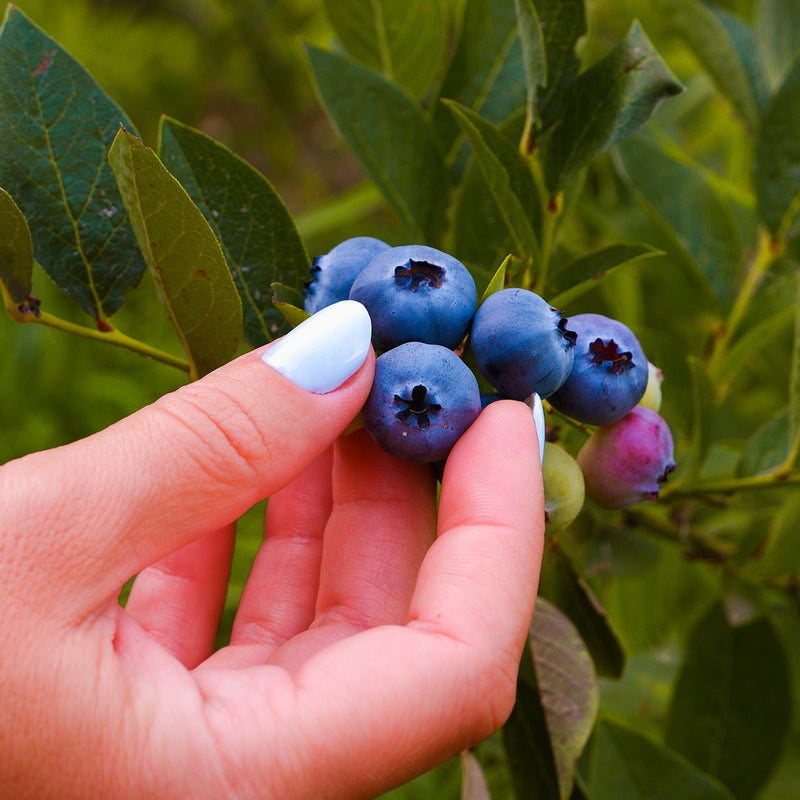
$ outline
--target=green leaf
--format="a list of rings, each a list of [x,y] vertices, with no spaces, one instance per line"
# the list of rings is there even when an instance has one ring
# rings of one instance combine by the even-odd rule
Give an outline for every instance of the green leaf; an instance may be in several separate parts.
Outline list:
[[[715,440],[717,416],[713,383],[701,360],[693,356],[687,356],[691,385],[693,413],[689,462],[679,478],[680,482],[686,481],[690,482],[698,476]]]
[[[271,284],[279,282],[299,289],[308,277],[311,265],[304,244],[285,205],[266,178],[227,148],[204,134],[169,118],[162,118],[159,141],[159,155],[165,167],[177,178],[200,209],[220,242],[243,305],[245,338],[252,348],[272,339],[284,328],[283,318],[271,303]]]
[[[24,216],[10,195],[0,187],[0,289],[9,306],[15,307],[28,301],[32,289],[33,245],[30,230]]]
[[[550,304],[558,308],[562,308],[597,285],[603,279],[621,267],[634,264],[642,259],[662,254],[664,252],[645,244],[633,243],[621,243],[608,246],[589,254],[573,260],[560,268],[551,275]]]
[[[698,170],[670,158],[651,137],[642,134],[631,137],[618,146],[617,152],[627,180],[663,226],[664,233],[673,239],[675,246],[673,254],[680,258],[682,252],[689,268],[724,309],[730,307],[735,295],[743,248],[737,220],[728,202],[719,196]]]
[[[562,800],[569,797],[575,778],[577,761],[585,746],[594,725],[599,705],[599,689],[591,657],[577,630],[565,614],[540,596],[537,601],[529,636],[540,698],[548,730],[558,781],[559,793]],[[526,797],[535,797],[534,793],[527,793]]]
[[[540,581],[539,593],[566,614],[575,626],[589,649],[598,675],[604,677],[619,678],[624,671],[625,654],[620,641],[611,627],[605,611],[599,601],[586,582],[579,574],[571,560],[559,547],[551,546],[546,549]]]
[[[412,238],[419,243],[436,243],[444,227],[448,178],[443,159],[432,126],[411,98],[377,74],[349,61],[341,56],[309,45],[307,52],[322,101],[344,139],[407,227]]]
[[[303,295],[299,291],[278,282],[274,282],[271,287],[272,293],[272,303],[277,310],[293,328],[312,315],[308,312],[303,309]]]
[[[519,79],[523,69],[521,44],[517,33],[515,9],[513,3],[490,0],[466,0],[460,34],[456,48],[445,75],[440,93],[441,97],[449,98],[471,108],[493,124],[499,125],[524,106],[526,95],[525,83]],[[433,120],[449,162],[455,162],[463,140],[459,135],[460,129],[451,113],[441,103],[434,107]],[[462,168],[459,162],[457,172]]]
[[[84,68],[14,6],[8,6],[0,35],[0,183],[16,201],[31,228],[34,257],[56,284],[95,320],[105,321],[123,305],[125,293],[140,282],[145,266],[106,157],[110,145],[121,124],[133,129],[125,115],[105,94]]]
[[[242,332],[242,306],[219,243],[202,214],[178,181],[167,171],[154,152],[125,130],[120,130],[109,152],[109,161],[119,184],[123,200],[134,227],[139,245],[189,359],[191,378],[200,377],[226,362],[236,354]]]
[[[523,135],[523,146],[526,151],[533,147],[533,132],[539,125],[540,121],[538,113],[538,91],[547,84],[547,64],[543,32],[537,12],[532,0],[515,0],[518,28],[523,54],[523,62],[527,96],[525,133]]]
[[[792,352],[789,386],[789,396],[788,419],[789,424],[788,439],[788,445],[791,456],[791,463],[786,465],[791,469],[800,457],[800,273],[796,273],[795,280],[797,285],[794,326],[794,338]]]
[[[586,780],[591,800],[683,800],[733,800],[733,795],[710,776],[706,775],[681,756],[647,737],[611,720],[603,719],[598,724],[590,745]]]
[[[576,47],[579,40],[588,33],[584,0],[536,0],[536,6],[544,36],[547,66],[547,83],[543,91],[539,91],[539,112],[542,130],[552,125],[560,116],[563,110],[567,91],[580,71],[580,60],[576,55]]]
[[[650,117],[660,102],[683,91],[683,87],[656,51],[638,23],[634,22],[625,39],[600,61],[584,72],[574,81],[567,93],[563,115],[552,131],[546,147],[545,172],[548,185],[553,192],[561,191],[570,176],[588,164],[592,159],[641,127]]]
[[[758,578],[795,575],[800,573],[800,537],[797,533],[800,529],[800,492],[789,493],[772,520],[767,533],[766,546],[762,556],[753,562],[749,574]]]
[[[763,423],[748,440],[746,448],[739,465],[739,475],[743,477],[764,473],[784,463],[789,454],[790,444],[790,425],[788,409],[783,409],[779,414]]]
[[[790,70],[765,111],[755,147],[754,179],[760,217],[774,236],[783,238],[800,205],[800,138],[796,135],[800,124],[800,58]]]
[[[772,86],[777,87],[782,81],[792,63],[800,53],[800,5],[794,0],[760,0],[757,7],[757,33],[760,45],[759,52],[763,60],[764,66]]]
[[[540,257],[538,241],[529,215],[518,193],[518,186],[522,188],[519,178],[524,169],[524,163],[518,152],[510,145],[499,130],[471,110],[453,101],[444,101],[456,117],[463,131],[470,141],[476,161],[485,179],[488,191],[494,199],[499,213],[505,225],[513,247],[513,254],[524,257],[533,256],[534,265],[538,265]]]
[[[352,57],[415,95],[421,95],[427,90],[440,67],[448,44],[448,4],[441,0],[324,0],[328,17],[337,36]]]
[[[529,641],[523,653],[517,684],[516,702],[510,716],[502,728],[503,742],[512,782],[517,800],[526,800],[534,797],[538,800],[560,800],[560,791],[554,757]]]
[[[750,76],[747,61],[756,49],[755,37],[752,31],[746,32],[742,21],[735,28],[730,15],[724,17],[709,6],[696,0],[657,0],[656,5],[674,30],[681,36],[709,74],[720,92],[728,99],[738,115],[750,130],[755,130],[758,125],[760,104],[766,99],[764,76]]]
[[[502,262],[490,280],[480,298],[479,299],[478,306],[488,297],[495,292],[499,291],[505,287],[507,270],[513,258],[513,255],[508,255]]]
[[[716,777],[733,791],[740,800],[754,798],[769,777],[776,763],[791,720],[791,688],[784,646],[767,618],[761,617],[744,625],[730,626],[722,603],[716,603],[694,629],[688,642],[685,660],[676,683],[666,726],[666,742],[698,766]]]

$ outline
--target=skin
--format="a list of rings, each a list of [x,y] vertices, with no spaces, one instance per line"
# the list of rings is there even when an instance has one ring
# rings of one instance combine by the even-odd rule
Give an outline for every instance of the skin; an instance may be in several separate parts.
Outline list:
[[[305,392],[262,363],[254,351],[88,439],[8,463],[0,472],[0,795],[19,799],[78,798],[369,798],[412,777],[497,730],[512,709],[518,661],[532,614],[542,551],[543,503],[535,428],[528,408],[511,400],[492,403],[460,440],[447,463],[437,519],[430,467],[397,460],[380,451],[364,431],[339,437],[369,393],[374,356],[341,388],[322,396]],[[264,539],[251,572],[227,648],[212,652],[232,554],[234,521],[252,504],[270,495]],[[122,583],[138,573],[126,609],[116,602]]]

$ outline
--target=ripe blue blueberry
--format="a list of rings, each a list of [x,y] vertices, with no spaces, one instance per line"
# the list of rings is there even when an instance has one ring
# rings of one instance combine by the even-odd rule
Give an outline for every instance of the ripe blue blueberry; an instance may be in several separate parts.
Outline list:
[[[350,289],[356,277],[372,258],[382,251],[389,249],[389,245],[374,237],[360,236],[344,240],[325,254],[314,258],[311,270],[311,278],[305,285],[305,294],[304,309],[312,314],[336,302],[348,299]]]
[[[393,455],[415,462],[434,462],[445,458],[458,439],[478,416],[481,410],[480,392],[475,376],[459,357],[446,347],[410,341],[388,351],[377,357],[373,385],[362,412],[365,427],[381,448]]]
[[[535,392],[546,398],[560,387],[572,369],[575,338],[566,319],[537,294],[521,288],[507,288],[489,295],[478,308],[473,321],[470,341],[476,364],[488,382],[503,394],[513,399],[523,400]]]
[[[369,312],[373,327],[373,343],[378,351],[385,351],[411,341],[440,345],[452,349],[457,348],[466,333],[475,311],[477,296],[474,280],[467,269],[460,261],[434,248],[417,245],[408,245],[389,249],[375,256],[357,277],[348,298],[362,303]]]
[[[578,454],[577,461],[583,471],[587,494],[601,507],[612,509],[624,508],[646,500],[655,500],[661,487],[675,468],[673,456],[673,439],[667,423],[655,412],[644,406],[637,406],[613,424],[596,428]]]
[[[638,404],[645,392],[648,380],[648,361],[637,339],[630,329],[621,322],[599,314],[587,313],[570,317],[570,328],[578,334],[573,367],[565,382],[549,399],[552,406],[573,419],[591,425],[609,425],[620,419]]]

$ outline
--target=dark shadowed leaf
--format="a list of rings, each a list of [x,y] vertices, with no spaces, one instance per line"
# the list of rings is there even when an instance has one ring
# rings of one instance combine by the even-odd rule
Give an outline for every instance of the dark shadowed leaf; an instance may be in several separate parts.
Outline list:
[[[573,624],[559,609],[540,596],[537,603],[530,631],[530,646],[534,661],[540,699],[548,729],[558,780],[560,797],[564,800],[570,796],[576,772],[577,762],[593,728],[599,704],[599,690],[591,656]]]
[[[598,724],[588,749],[584,775],[591,800],[685,800],[733,800],[733,795],[723,786],[678,754],[659,743],[631,729],[604,718]]]
[[[784,463],[789,454],[790,428],[789,414],[788,409],[784,409],[779,414],[763,423],[749,439],[746,448],[739,465],[739,475],[744,476],[754,475],[767,471]]]
[[[758,64],[755,35],[742,21],[728,14],[716,13],[711,6],[696,0],[657,0],[656,5],[669,23],[685,41],[714,81],[718,89],[729,101],[737,113],[750,130],[755,130],[758,126],[760,106],[766,101],[766,82]]]
[[[714,393],[714,385],[702,361],[695,357],[689,355],[687,359],[691,381],[693,412],[690,453],[690,460],[676,482],[685,480],[692,481],[699,475],[704,463],[715,440],[717,415]]]
[[[137,138],[122,129],[117,136],[109,153],[109,160],[120,187],[122,197],[133,224],[138,243],[190,361],[190,375],[194,380],[226,362],[235,355],[242,336],[242,306],[220,245],[202,214],[178,181],[169,173],[152,150],[143,146]]]
[[[320,96],[330,116],[345,140],[407,227],[412,238],[419,243],[435,244],[443,229],[447,196],[447,172],[432,126],[417,105],[410,97],[376,73],[351,62],[335,53],[308,46],[307,51]]]
[[[428,88],[441,65],[448,42],[448,4],[443,0],[382,0],[378,3],[373,0],[325,0],[328,17],[337,36],[351,56],[413,94],[420,95]]]
[[[524,176],[528,171],[517,149],[512,146],[499,130],[471,110],[452,101],[446,101],[470,142],[477,163],[485,180],[487,189],[495,201],[497,211],[504,223],[513,248],[513,253],[518,256],[533,256],[534,265],[539,263],[539,245],[525,201],[535,192],[532,182],[526,182]]]
[[[760,46],[759,50],[772,86],[778,86],[794,60],[800,53],[800,5],[794,0],[759,0],[757,11],[757,30]]]
[[[9,4],[0,36],[0,183],[15,200],[30,225],[35,258],[56,284],[95,320],[106,320],[123,305],[125,293],[140,281],[145,267],[107,159],[107,151],[121,125],[134,129],[122,111],[105,94],[85,69],[20,11]]]
[[[0,187],[0,289],[12,306],[20,305],[28,299],[32,289],[33,247],[30,230],[22,213],[10,195]]]
[[[467,0],[464,7],[462,27],[456,49],[450,61],[440,92],[441,97],[452,99],[470,108],[495,125],[500,125],[524,105],[526,96],[525,84],[521,77],[523,73],[521,44],[517,35],[516,15],[513,3],[494,0]],[[449,163],[456,162],[463,141],[455,117],[442,105],[438,103],[434,110],[433,119]],[[458,172],[464,164],[458,163]]]
[[[773,235],[783,236],[796,213],[800,202],[800,138],[796,135],[800,127],[800,59],[797,59],[765,111],[756,145],[754,175],[760,217]]]
[[[800,573],[800,515],[800,493],[795,492],[789,495],[776,513],[768,529],[765,550],[759,559],[752,562],[751,574],[758,577],[771,576],[786,576]]]
[[[733,300],[743,249],[738,222],[727,200],[720,197],[699,171],[686,164],[679,163],[667,155],[654,139],[643,134],[631,137],[618,146],[619,160],[632,187],[661,221],[667,232],[685,252],[696,272],[724,308],[729,307]]]
[[[625,265],[631,265],[643,259],[664,253],[646,244],[632,243],[622,243],[608,246],[588,255],[582,256],[564,265],[551,275],[551,284],[548,288],[551,304],[561,309],[575,299],[596,286],[603,279]]]
[[[545,129],[554,123],[560,115],[563,108],[567,91],[578,74],[580,67],[580,61],[576,54],[576,47],[579,41],[587,32],[586,12],[583,0],[536,0],[536,5],[543,32],[547,63],[547,83],[543,90],[539,92],[539,114],[541,118],[541,127]]]
[[[791,720],[791,689],[784,646],[767,618],[761,617],[742,625],[730,626],[722,603],[716,603],[701,620],[690,636],[684,662],[676,683],[666,726],[666,743],[728,786],[740,800],[754,798],[769,777],[778,759]]]
[[[597,674],[602,677],[617,678],[623,673],[625,662],[625,653],[617,636],[611,627],[606,612],[589,586],[577,571],[573,563],[560,547],[551,544],[545,551],[539,593],[566,614],[577,629],[591,654]]]
[[[595,157],[638,129],[648,120],[660,102],[683,91],[683,87],[654,48],[639,24],[635,21],[624,40],[600,61],[584,72],[573,82],[566,96],[563,115],[552,131],[546,148],[545,171],[548,185],[554,193],[562,190],[569,177],[586,165]]]
[[[200,209],[219,240],[242,301],[244,316],[244,334],[248,343],[254,347],[269,341],[284,328],[283,318],[271,303],[271,283],[278,282],[300,289],[309,274],[310,262],[305,247],[286,207],[266,178],[227,148],[200,132],[173,120],[163,118],[158,153],[163,163],[181,183]]]

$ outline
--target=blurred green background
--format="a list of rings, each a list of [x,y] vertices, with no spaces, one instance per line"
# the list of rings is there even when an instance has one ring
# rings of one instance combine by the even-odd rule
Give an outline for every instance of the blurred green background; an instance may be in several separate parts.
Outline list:
[[[351,234],[378,236],[393,244],[405,243],[403,228],[379,198],[319,107],[301,46],[306,41],[328,46],[332,32],[321,0],[19,0],[15,4],[77,58],[132,118],[147,145],[154,146],[161,113],[200,129],[248,160],[273,183],[295,218],[312,256]],[[0,318],[0,463],[39,449],[60,445],[97,431],[184,383],[184,374],[129,353],[36,325],[18,325]],[[681,563],[678,551],[626,539],[622,530],[613,558],[616,569],[628,559],[632,575],[621,589],[608,585],[602,596],[631,656],[624,683],[604,685],[603,710],[652,727],[659,721],[679,659],[666,643],[684,631],[713,588],[704,566]],[[747,185],[752,145],[684,44],[672,36],[667,23],[649,0],[610,0],[590,5],[591,30],[583,61],[589,64],[620,40],[635,17],[689,91],[666,105],[657,123],[679,133],[687,150],[733,185]],[[703,313],[691,296],[678,308],[645,301],[649,277],[668,267],[665,259],[652,259],[632,274],[611,283],[615,308],[644,332],[646,350],[665,371],[665,414],[680,440],[691,417],[684,355],[699,352],[707,332],[696,326]],[[657,233],[615,175],[608,155],[592,165],[570,232],[576,253],[623,238],[660,245]],[[742,393],[721,420],[720,436],[744,439],[763,421],[763,409],[779,409],[786,404],[784,375],[791,343],[789,334],[743,374]],[[147,277],[114,321],[123,332],[177,354],[181,350]],[[242,521],[222,638],[227,629],[260,535],[262,503]],[[397,792],[392,797],[458,797],[459,778],[456,761]],[[53,314],[84,324],[89,321],[39,271],[33,287]],[[763,797],[795,797],[799,768],[787,764]],[[481,747],[484,765],[502,765],[502,754],[496,738]],[[754,0],[731,0],[717,4],[752,20]],[[675,325],[663,322],[674,315],[694,320],[682,341],[674,338]],[[630,600],[651,593],[662,599],[661,610]],[[603,303],[594,293],[584,298],[587,310]],[[672,590],[672,578],[679,567],[683,581]],[[792,629],[785,640],[800,642],[800,631]],[[650,571],[641,566],[649,559],[658,566]],[[778,267],[775,292],[783,291]]]

